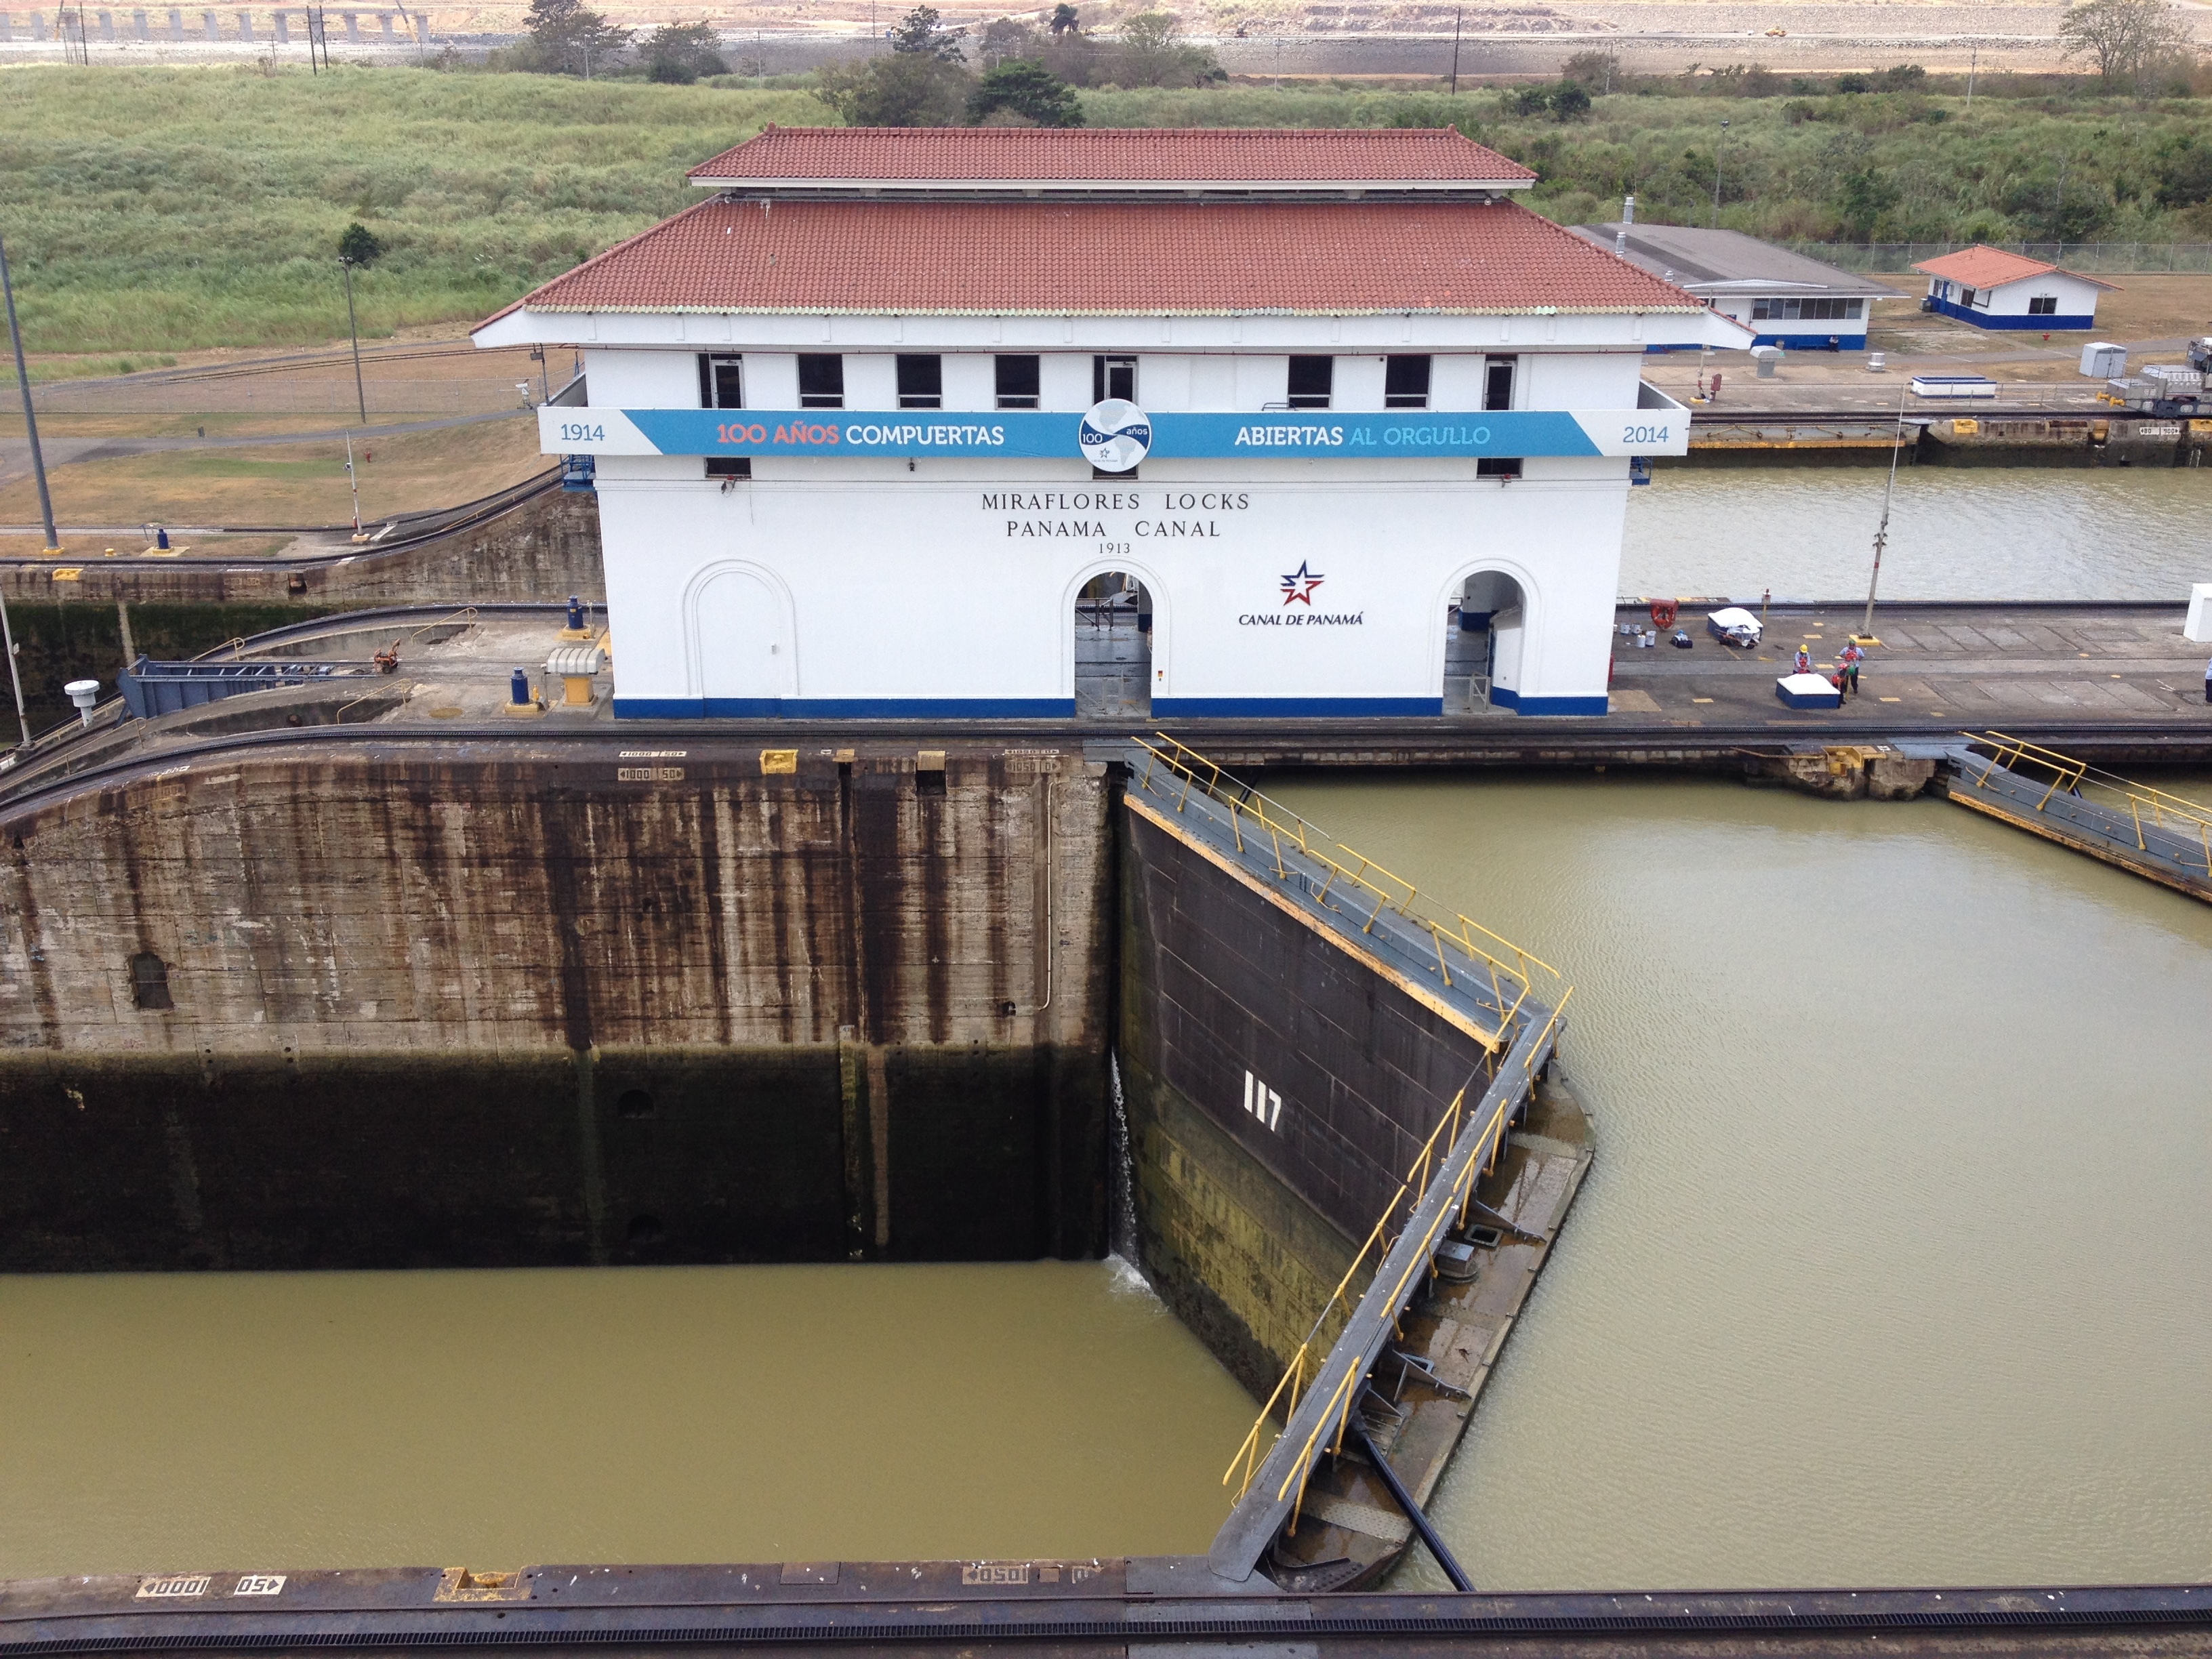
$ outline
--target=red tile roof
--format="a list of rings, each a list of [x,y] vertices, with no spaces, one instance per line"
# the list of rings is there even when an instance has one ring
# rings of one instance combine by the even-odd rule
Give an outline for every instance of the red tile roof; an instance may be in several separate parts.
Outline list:
[[[1692,296],[1514,204],[1468,202],[1133,202],[732,200],[706,201],[550,282],[519,302],[528,310],[1137,314],[1435,313],[1686,311],[1702,308]]]
[[[2053,272],[2064,275],[2106,290],[2117,290],[2118,285],[2063,270],[2058,266],[1984,245],[1978,245],[1969,249],[1914,264],[1914,270],[1980,290]]]
[[[960,129],[771,128],[691,170],[687,176],[697,183],[841,181],[1103,184],[1393,182],[1408,185],[1526,185],[1535,173],[1450,129]]]

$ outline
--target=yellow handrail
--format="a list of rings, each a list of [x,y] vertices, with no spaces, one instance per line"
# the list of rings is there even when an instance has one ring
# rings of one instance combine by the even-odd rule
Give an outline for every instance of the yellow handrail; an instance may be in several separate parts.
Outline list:
[[[1240,820],[1248,815],[1269,833],[1278,878],[1290,878],[1282,854],[1286,841],[1328,872],[1314,899],[1323,906],[1340,878],[1373,899],[1361,929],[1370,933],[1386,908],[1429,933],[1437,949],[1439,978],[1447,988],[1455,984],[1449,950],[1460,955],[1465,969],[1487,978],[1494,1006],[1510,1019],[1540,974],[1549,986],[1562,981],[1557,969],[1458,912],[1441,913],[1412,884],[1258,792],[1237,787],[1221,767],[1163,732],[1155,743],[1135,740],[1149,757],[1139,787],[1150,793],[1155,761],[1182,785],[1173,806],[1182,812],[1194,787],[1227,809],[1237,848],[1244,848]],[[1510,1008],[1498,977],[1502,973],[1518,984]]]
[[[2050,773],[2052,782],[2034,810],[2041,811],[2061,789],[2075,790],[2085,781],[2121,796],[2130,806],[2139,849],[2146,850],[2141,821],[2147,808],[2154,827],[2164,830],[2195,828],[2209,873],[2212,873],[2212,807],[2128,780],[2045,747],[1993,731],[1979,734],[1964,733],[1973,742],[1986,744],[1995,750],[1994,765],[2013,772],[2027,766]],[[1972,779],[1975,787],[1987,787],[1988,771]],[[2185,862],[2176,853],[2176,863]]]

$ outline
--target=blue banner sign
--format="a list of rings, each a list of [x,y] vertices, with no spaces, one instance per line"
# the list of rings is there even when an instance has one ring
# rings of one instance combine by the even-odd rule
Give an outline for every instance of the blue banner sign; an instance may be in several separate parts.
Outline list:
[[[1110,439],[1119,456],[1203,459],[1317,456],[1407,459],[1680,454],[1686,452],[1689,413],[1678,405],[1623,411],[1366,412],[1165,413],[1150,416],[1123,404],[1109,426],[1097,414],[1007,410],[992,412],[778,410],[539,409],[543,448],[550,453],[912,458],[927,455],[1079,459]]]

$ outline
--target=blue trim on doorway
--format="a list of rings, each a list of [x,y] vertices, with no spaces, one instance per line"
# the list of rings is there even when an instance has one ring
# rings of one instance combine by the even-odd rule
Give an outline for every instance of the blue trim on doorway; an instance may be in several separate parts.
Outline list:
[[[1218,697],[1153,697],[1151,712],[1160,718],[1312,718],[1440,715],[1443,710],[1441,695],[1427,698],[1360,697],[1324,698]]]
[[[2001,315],[1931,296],[1932,311],[1986,330],[2006,331],[2089,331],[2095,326],[2094,316],[2048,315]]]

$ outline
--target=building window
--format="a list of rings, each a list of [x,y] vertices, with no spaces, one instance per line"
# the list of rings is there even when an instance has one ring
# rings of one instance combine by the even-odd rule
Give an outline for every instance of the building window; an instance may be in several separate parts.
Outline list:
[[[1483,408],[1486,410],[1509,410],[1513,407],[1516,358],[1509,357],[1491,357],[1486,362]]]
[[[167,963],[157,954],[143,951],[131,958],[131,967],[134,1006],[140,1010],[155,1011],[173,1009],[173,1005],[167,981]]]
[[[798,380],[801,408],[840,409],[844,406],[844,381],[842,355],[830,354],[801,354],[798,359]]]
[[[896,382],[899,408],[905,409],[935,409],[942,407],[942,379],[941,357],[936,355],[900,355],[896,356]]]
[[[750,478],[750,457],[710,456],[704,458],[704,476],[709,478]]]
[[[1120,399],[1133,403],[1137,401],[1137,359],[1133,356],[1094,356],[1093,389],[1093,404],[1110,399]]]
[[[1863,301],[1858,299],[1832,298],[1772,298],[1753,300],[1753,320],[1808,320],[1826,321],[1851,319],[1860,317]]]
[[[1385,406],[1389,409],[1426,409],[1429,401],[1431,359],[1427,356],[1392,356],[1386,359]]]
[[[1520,478],[1522,475],[1522,459],[1519,458],[1484,458],[1478,460],[1477,476],[1485,477]]]
[[[1334,357],[1292,356],[1288,359],[1288,405],[1292,409],[1328,409],[1330,405],[1333,386]]]
[[[1001,355],[995,357],[995,393],[997,408],[1011,410],[1035,410],[1040,406],[1040,357],[1034,355]]]
[[[1960,292],[1960,304],[1971,308],[1977,303],[1978,290],[1971,287],[1963,287]]]
[[[2057,307],[2057,300],[2056,295],[2031,296],[2028,307],[2028,315],[2056,315]]]
[[[736,409],[744,407],[741,356],[701,354],[698,358],[701,407],[713,409]]]

